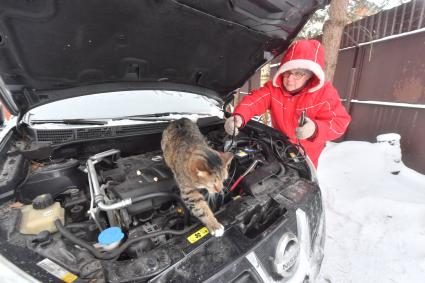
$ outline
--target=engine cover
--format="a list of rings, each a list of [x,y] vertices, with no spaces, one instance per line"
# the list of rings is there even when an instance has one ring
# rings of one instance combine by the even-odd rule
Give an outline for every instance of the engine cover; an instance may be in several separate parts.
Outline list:
[[[116,168],[101,172],[102,182],[113,181],[107,189],[118,199],[122,199],[133,198],[144,195],[159,192],[166,192],[176,194],[179,192],[171,171],[165,164],[162,155],[148,154],[143,154],[119,159],[116,162]],[[164,197],[151,199],[135,203],[127,208],[129,214],[134,215],[154,209],[158,209],[163,203],[172,199]]]

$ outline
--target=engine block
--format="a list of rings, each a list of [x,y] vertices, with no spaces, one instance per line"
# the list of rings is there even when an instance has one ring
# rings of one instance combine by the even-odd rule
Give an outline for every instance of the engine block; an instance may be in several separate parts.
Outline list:
[[[109,183],[108,190],[117,199],[121,199],[134,198],[143,195],[160,192],[170,193],[178,194],[178,189],[174,179],[172,173],[165,164],[162,155],[154,154],[142,154],[118,159],[115,164],[115,168],[109,170],[105,170],[101,172],[102,183]],[[130,215],[136,215],[154,209],[158,209],[162,204],[171,199],[166,198],[153,198],[133,204],[126,209]]]

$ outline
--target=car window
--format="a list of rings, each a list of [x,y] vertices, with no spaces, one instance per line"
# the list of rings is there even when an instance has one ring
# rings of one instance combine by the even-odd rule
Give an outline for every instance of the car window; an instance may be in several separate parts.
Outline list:
[[[222,113],[219,107],[219,103],[211,98],[193,93],[173,91],[151,90],[140,90],[136,91],[125,91],[94,94],[66,99],[40,106],[31,110],[27,113],[31,120],[73,119],[115,118],[125,116],[137,115],[168,112],[201,113],[221,117]]]

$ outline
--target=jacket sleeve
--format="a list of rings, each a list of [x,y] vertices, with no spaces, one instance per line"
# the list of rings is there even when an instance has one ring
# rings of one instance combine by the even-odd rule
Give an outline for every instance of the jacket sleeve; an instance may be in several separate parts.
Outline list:
[[[239,114],[243,119],[243,125],[245,125],[252,117],[263,114],[266,110],[270,108],[271,95],[270,82],[267,82],[264,86],[258,89],[254,90],[248,95],[244,97],[239,103],[235,109],[233,115]]]
[[[335,88],[329,85],[325,91],[324,98],[318,111],[316,115],[313,119],[317,126],[317,131],[313,139],[309,139],[309,141],[322,141],[322,142],[336,139],[343,135],[347,128],[351,120],[351,116],[347,112],[344,107],[341,103],[340,98]]]

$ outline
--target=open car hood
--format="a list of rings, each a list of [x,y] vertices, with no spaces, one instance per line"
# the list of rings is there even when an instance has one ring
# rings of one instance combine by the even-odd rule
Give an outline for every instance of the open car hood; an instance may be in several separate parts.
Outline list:
[[[88,87],[111,86],[110,90],[124,89],[130,85],[134,88],[145,83],[160,82],[198,87],[210,90],[223,97],[243,84],[262,64],[283,52],[314,11],[325,4],[326,0],[283,1],[279,0],[223,0],[205,1],[183,0],[168,1],[162,0],[111,0],[107,1],[97,0],[2,1],[0,8],[0,87],[3,102],[14,115],[40,105],[65,98],[87,94],[87,91],[68,91]]]

